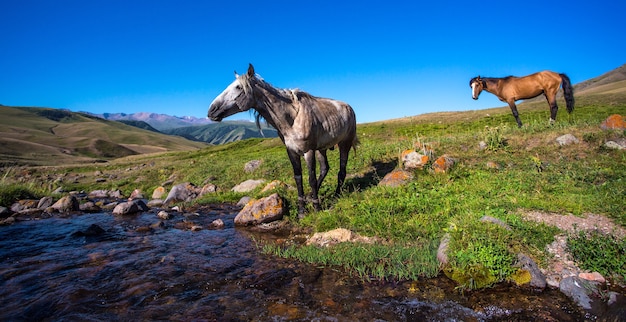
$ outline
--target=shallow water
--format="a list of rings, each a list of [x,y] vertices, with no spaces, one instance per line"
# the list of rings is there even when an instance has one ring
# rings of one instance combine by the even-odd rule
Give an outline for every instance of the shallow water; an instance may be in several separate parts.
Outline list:
[[[288,261],[261,254],[252,239],[275,238],[268,234],[259,235],[242,228],[235,228],[233,222],[237,209],[226,206],[200,208],[198,216],[176,213],[161,226],[153,226],[161,221],[152,212],[133,216],[115,216],[106,213],[88,214],[20,222],[13,225],[0,227],[0,321],[34,320],[55,321],[123,320],[276,321],[524,321],[532,320],[555,321],[596,320],[595,316],[583,312],[558,291],[550,290],[538,293],[509,286],[501,286],[486,290],[461,294],[454,290],[454,284],[445,277],[416,281],[394,282],[364,282],[336,268],[321,267]],[[192,223],[206,227],[218,217],[226,223],[224,229],[193,231],[187,228]],[[105,232],[89,234],[87,229],[94,223]]]

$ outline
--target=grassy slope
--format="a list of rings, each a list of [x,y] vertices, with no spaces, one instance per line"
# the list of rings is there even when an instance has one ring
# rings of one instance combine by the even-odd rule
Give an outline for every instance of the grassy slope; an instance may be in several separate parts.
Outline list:
[[[175,137],[140,129],[117,122],[108,121],[96,118],[87,117],[83,114],[59,111],[42,108],[18,108],[2,106],[0,110],[1,115],[0,122],[0,153],[4,164],[18,164],[47,165],[92,162],[99,159],[107,160],[135,154],[186,150],[202,148],[204,144],[187,140],[179,137]],[[54,113],[60,113],[61,118],[55,117]]]

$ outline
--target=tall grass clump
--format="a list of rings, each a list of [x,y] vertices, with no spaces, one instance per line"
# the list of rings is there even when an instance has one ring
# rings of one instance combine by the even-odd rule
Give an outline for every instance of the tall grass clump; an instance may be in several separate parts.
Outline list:
[[[569,236],[567,240],[567,246],[573,257],[577,261],[581,263],[581,267],[586,270],[598,272],[604,276],[613,276],[626,281],[626,239],[619,239],[612,235],[604,235],[596,231],[588,232],[581,231],[576,235]]]

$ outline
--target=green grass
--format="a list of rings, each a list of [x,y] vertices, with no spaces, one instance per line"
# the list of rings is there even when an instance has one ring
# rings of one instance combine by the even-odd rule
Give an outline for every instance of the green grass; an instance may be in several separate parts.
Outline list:
[[[568,247],[574,259],[582,263],[582,267],[587,270],[600,273],[604,276],[608,276],[626,279],[626,239],[619,240],[615,237],[602,235],[596,232],[586,233],[581,231],[578,235],[568,237]]]

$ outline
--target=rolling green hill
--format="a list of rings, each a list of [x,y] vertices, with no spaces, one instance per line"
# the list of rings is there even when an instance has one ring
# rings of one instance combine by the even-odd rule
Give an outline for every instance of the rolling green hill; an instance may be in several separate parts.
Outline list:
[[[49,108],[23,107],[14,107],[0,106],[0,165],[48,165],[98,162],[131,155],[161,152],[194,150],[204,147],[205,144],[141,129],[118,122],[105,120],[84,114]]]
[[[266,126],[262,126],[262,134],[253,122],[238,121],[232,121],[230,122],[213,123],[205,125],[186,127],[182,127],[163,131],[163,133],[181,136],[191,140],[204,142],[217,145],[245,139],[252,138],[260,138],[264,137],[269,138],[277,137],[277,130]]]

